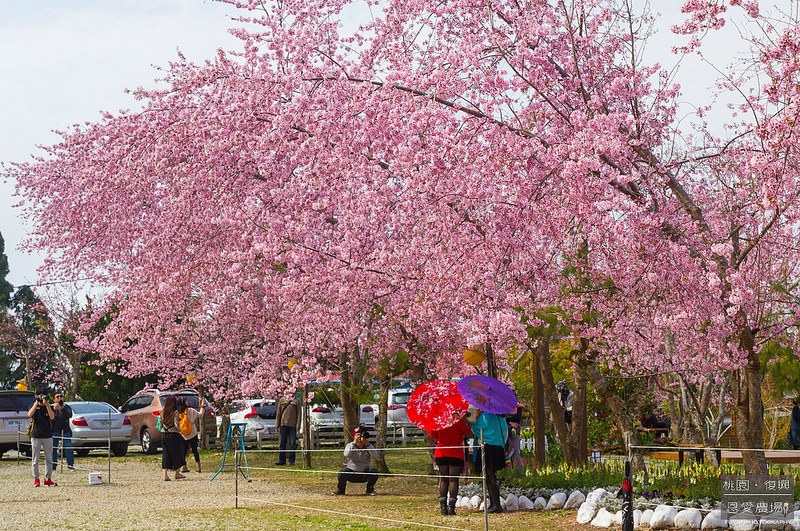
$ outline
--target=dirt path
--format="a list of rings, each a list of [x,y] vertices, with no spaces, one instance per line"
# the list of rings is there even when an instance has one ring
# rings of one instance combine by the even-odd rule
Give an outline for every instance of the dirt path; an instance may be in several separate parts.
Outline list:
[[[53,476],[59,487],[34,487],[30,464],[18,465],[7,457],[0,462],[0,529],[30,529],[34,527],[57,529],[208,529],[210,524],[207,511],[234,507],[234,491],[232,471],[227,471],[210,483],[213,471],[200,473],[190,472],[184,480],[165,482],[161,480],[160,457],[153,458],[152,463],[114,461],[110,484],[105,477],[102,485],[89,485],[88,474],[93,470],[105,475],[107,470],[101,462],[96,469],[90,469],[85,461],[80,461],[76,472],[58,472]],[[300,491],[284,485],[272,485],[262,481],[258,490],[276,501],[290,502],[300,496]],[[175,511],[188,510],[180,515],[180,523],[176,526]],[[44,467],[40,464],[40,475],[44,479]]]
[[[482,513],[463,513],[457,518],[439,517],[435,498],[426,491],[423,495],[410,493],[399,483],[386,482],[378,497],[366,497],[355,491],[342,500],[329,496],[331,476],[323,476],[313,485],[294,485],[263,470],[254,475],[253,483],[239,482],[240,509],[235,511],[235,490],[233,469],[227,469],[213,481],[209,481],[217,467],[202,473],[190,472],[184,480],[161,481],[160,457],[135,454],[131,457],[113,458],[111,482],[105,476],[103,485],[89,486],[89,471],[107,474],[107,462],[100,458],[78,459],[76,472],[65,471],[54,474],[58,487],[34,487],[29,461],[19,464],[7,454],[0,462],[0,529],[108,529],[112,530],[145,529],[221,529],[320,530],[425,529],[417,525],[404,525],[399,522],[427,522],[427,528],[483,530]],[[583,530],[591,528],[575,524],[575,513],[520,513],[492,515],[491,529]],[[390,518],[365,519],[365,515]]]

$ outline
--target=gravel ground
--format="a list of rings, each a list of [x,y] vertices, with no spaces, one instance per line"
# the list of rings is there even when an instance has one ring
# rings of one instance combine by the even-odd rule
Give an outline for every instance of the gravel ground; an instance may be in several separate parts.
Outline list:
[[[225,526],[215,525],[214,521],[223,520],[218,515],[210,521],[206,511],[235,507],[233,469],[227,469],[212,482],[209,481],[216,470],[201,473],[189,472],[186,479],[165,482],[161,479],[160,454],[147,461],[116,458],[112,459],[111,483],[107,481],[107,462],[100,459],[80,459],[76,461],[77,472],[56,472],[53,476],[59,487],[34,487],[30,462],[17,463],[15,453],[10,451],[0,462],[0,529],[205,529]],[[246,495],[257,487],[259,497],[268,496],[272,501],[289,503],[298,497],[299,491],[256,479],[253,484],[247,485],[240,481],[240,495]],[[104,475],[102,485],[89,485],[89,474],[92,470]],[[40,465],[40,479],[44,479],[43,459]],[[95,462],[96,468],[90,468],[90,462]],[[309,498],[309,493],[302,493],[302,497]],[[182,511],[176,520],[175,511]]]

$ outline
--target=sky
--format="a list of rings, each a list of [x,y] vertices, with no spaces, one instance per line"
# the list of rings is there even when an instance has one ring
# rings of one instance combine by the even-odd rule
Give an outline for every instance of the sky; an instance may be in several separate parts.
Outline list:
[[[35,146],[54,144],[59,138],[51,131],[66,128],[72,124],[99,120],[100,112],[138,108],[138,103],[124,90],[153,86],[158,74],[153,65],[165,66],[177,56],[177,48],[195,63],[211,58],[218,48],[236,49],[239,41],[227,33],[235,9],[209,0],[0,0],[0,101],[0,162],[28,161],[32,155],[41,154]],[[43,263],[43,256],[23,252],[18,248],[30,230],[19,218],[15,203],[13,182],[4,182],[0,177],[0,230],[5,240],[10,269],[8,280],[16,286],[60,279],[39,279],[35,269]],[[712,82],[706,69],[688,61],[682,68],[689,105],[693,91],[706,91]],[[669,51],[672,40],[665,28],[647,51],[654,59],[667,63],[674,60]],[[653,0],[653,10],[662,12],[668,25],[678,20],[678,2],[671,0]],[[730,41],[720,34],[716,48],[729,55]]]
[[[212,57],[218,48],[233,49],[239,42],[227,32],[234,9],[208,0],[0,0],[0,87],[0,162],[27,161],[38,152],[36,146],[54,144],[59,138],[51,131],[65,128],[72,124],[99,120],[101,110],[137,109],[138,103],[125,90],[143,86],[152,87],[158,75],[154,65],[165,66],[177,57],[178,47],[189,59],[199,62]],[[42,257],[21,252],[18,247],[29,231],[19,218],[15,203],[13,183],[0,181],[0,231],[5,241],[10,270],[8,280],[16,286],[38,282],[36,268],[42,264]]]

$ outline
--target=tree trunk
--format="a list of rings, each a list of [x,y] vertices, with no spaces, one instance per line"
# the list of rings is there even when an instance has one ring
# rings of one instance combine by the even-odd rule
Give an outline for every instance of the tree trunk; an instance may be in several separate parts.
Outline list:
[[[734,400],[736,434],[740,449],[763,449],[763,404],[761,394],[761,370],[758,355],[754,350],[754,339],[752,331],[748,329],[743,329],[740,336],[741,345],[748,353],[747,364],[741,369],[737,370],[731,379],[731,388]],[[746,474],[756,475],[768,473],[768,465],[763,451],[742,450],[742,456]]]
[[[639,440],[635,428],[634,420],[628,412],[623,401],[610,387],[607,380],[600,372],[595,363],[586,357],[585,352],[579,350],[579,355],[575,356],[579,369],[584,371],[589,381],[594,387],[600,396],[604,398],[616,420],[616,425],[622,435],[624,447],[627,453],[632,454],[631,460],[634,472],[643,471],[647,473],[643,457],[640,452],[632,452],[630,446],[639,446]]]
[[[351,366],[347,351],[343,349],[339,351],[340,382],[339,395],[343,410],[343,428],[345,445],[353,441],[353,431],[359,424],[360,419],[358,402],[354,399],[351,391],[353,383],[352,372]]]
[[[377,432],[376,441],[376,445],[379,457],[376,461],[378,471],[382,473],[390,473],[385,460],[385,452],[387,436],[387,423],[388,395],[391,384],[391,378],[387,370],[381,368],[378,373],[379,385],[378,420],[376,427]]]
[[[545,440],[545,428],[546,420],[544,402],[544,392],[540,366],[538,362],[539,353],[529,347],[529,351],[531,356],[531,363],[532,379],[534,383],[535,395],[534,411],[533,416],[534,421],[535,453],[535,467],[544,466],[546,461]],[[547,353],[549,356],[549,347]]]
[[[572,446],[577,449],[577,462],[582,465],[588,463],[588,450],[587,433],[588,423],[587,400],[587,378],[585,372],[580,370],[575,370],[573,379],[575,387],[573,408],[572,425],[572,429],[570,435]],[[572,359],[574,364],[576,359]]]
[[[549,349],[550,341],[549,336],[545,336],[538,339],[536,346],[537,358],[539,362],[543,386],[545,395],[550,406],[550,410],[553,423],[556,430],[556,434],[562,446],[565,459],[568,464],[575,465],[579,464],[578,455],[578,450],[570,436],[569,429],[564,417],[564,411],[559,400],[553,376]]]

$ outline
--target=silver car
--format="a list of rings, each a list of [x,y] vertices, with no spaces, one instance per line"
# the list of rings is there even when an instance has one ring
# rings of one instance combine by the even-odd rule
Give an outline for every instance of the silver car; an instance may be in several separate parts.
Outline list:
[[[245,441],[250,442],[256,441],[259,435],[263,438],[274,437],[278,433],[275,424],[276,408],[275,401],[271,399],[247,399],[233,402],[230,413],[230,423],[242,423],[246,424],[245,431]],[[217,416],[218,429],[221,430],[222,416]],[[226,438],[226,433],[219,433],[219,437]]]
[[[30,445],[29,440],[25,433],[28,422],[27,414],[35,400],[35,395],[32,391],[2,390],[0,394],[0,457],[8,450],[16,449],[18,439],[22,444],[23,450],[30,454]]]
[[[110,437],[111,450],[115,456],[120,457],[126,454],[132,435],[131,423],[130,418],[121,413],[112,406],[104,402],[66,402],[72,409],[73,415],[69,422],[72,433],[71,441],[77,455],[84,456],[88,454],[91,449],[106,449]]]
[[[416,426],[410,422],[406,409],[408,401],[413,391],[412,387],[397,387],[389,390],[387,406],[387,428],[412,428]]]

